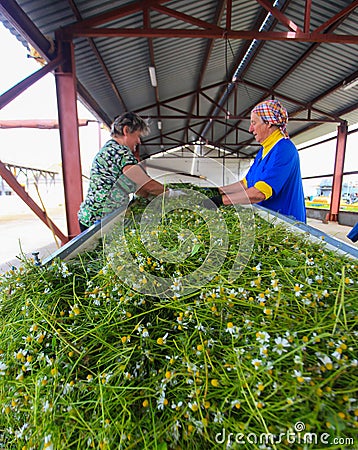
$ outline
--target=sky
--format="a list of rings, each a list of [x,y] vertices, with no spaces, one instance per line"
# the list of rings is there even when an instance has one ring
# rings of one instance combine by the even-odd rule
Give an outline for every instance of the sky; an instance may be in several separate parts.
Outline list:
[[[47,170],[58,169],[61,159],[59,131],[55,130],[16,128],[18,129],[0,129],[0,161]],[[17,97],[0,111],[0,120],[41,119],[49,119],[58,120],[55,84],[55,77],[50,72]],[[0,23],[0,47],[6,50],[6,56],[3,51],[3,61],[0,73],[0,95],[28,76],[39,70],[41,66],[33,58],[29,58],[27,49]],[[100,136],[98,123],[91,122],[87,127],[79,127],[82,165],[83,173],[88,175],[92,158],[98,150],[101,142],[106,138],[107,132],[103,129]],[[78,115],[80,119],[86,119],[95,120],[94,116],[78,101]]]
[[[4,162],[50,170],[59,166],[61,159],[59,134],[58,130],[18,129],[0,129],[0,159]],[[0,111],[0,120],[11,119],[28,119],[32,118],[49,119],[57,119],[57,107],[55,89],[55,78],[50,72]],[[2,49],[6,49],[0,74],[0,95],[27,76],[40,69],[40,65],[32,58],[28,58],[28,51],[0,22],[0,44]],[[335,150],[335,141],[300,151],[302,177],[322,174],[333,173]],[[98,123],[92,123],[86,127],[80,127],[80,139],[82,170],[84,174],[88,175],[93,157],[99,148],[100,142],[104,142],[109,134],[105,131],[99,132]],[[358,132],[348,137],[345,165],[345,171],[353,171],[358,170]],[[78,115],[80,119],[94,119],[93,115],[78,101]],[[317,181],[306,181],[306,186],[316,185]],[[349,180],[358,179],[358,175],[349,178]]]

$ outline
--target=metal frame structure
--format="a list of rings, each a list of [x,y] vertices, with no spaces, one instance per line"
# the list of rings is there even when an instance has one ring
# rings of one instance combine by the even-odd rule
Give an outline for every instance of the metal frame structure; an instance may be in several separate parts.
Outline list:
[[[10,170],[6,167],[4,163],[0,161],[0,175],[14,191],[31,209],[39,218],[47,226],[52,230],[55,235],[60,238],[62,244],[66,243],[69,239],[61,231],[52,221],[47,215],[45,211],[40,208],[37,204],[30,196],[26,191],[24,187],[20,184]]]
[[[76,103],[77,95],[108,126],[113,119],[76,75],[76,63],[74,42],[86,43],[104,75],[114,100],[122,110],[132,109],[143,115],[150,115],[151,119],[171,126],[160,127],[154,136],[150,136],[143,141],[142,158],[188,144],[192,132],[199,140],[224,149],[243,158],[250,158],[256,153],[257,147],[250,138],[238,140],[238,134],[244,131],[243,123],[248,120],[251,109],[258,102],[271,97],[278,97],[291,104],[290,121],[301,125],[290,134],[293,138],[324,123],[337,123],[337,150],[331,207],[328,220],[337,220],[348,123],[343,117],[357,109],[357,104],[351,104],[335,113],[327,112],[318,105],[358,77],[358,70],[353,71],[327,89],[323,89],[307,103],[282,92],[282,86],[295,72],[322,44],[358,45],[358,34],[337,32],[358,6],[358,0],[352,1],[319,25],[314,24],[312,13],[314,0],[305,0],[299,19],[303,25],[299,26],[295,19],[286,15],[287,9],[294,4],[293,0],[270,2],[266,0],[251,0],[250,5],[257,8],[256,20],[251,29],[236,29],[233,24],[236,5],[230,0],[221,0],[209,3],[215,6],[215,12],[210,20],[198,18],[184,12],[167,0],[146,0],[123,2],[104,12],[84,16],[74,0],[64,0],[74,19],[54,30],[54,45],[40,30],[21,6],[25,2],[12,0],[0,0],[0,12],[10,23],[39,53],[48,62],[45,66],[0,97],[1,108],[48,72],[54,72],[56,78],[68,235],[69,240],[79,232],[76,215],[82,196],[81,170]],[[131,108],[110,67],[101,46],[102,40],[109,38],[146,39],[150,66],[158,67],[158,58],[155,39],[199,39],[206,43],[201,54],[201,62],[194,81],[194,88],[178,95],[161,97],[159,86],[153,86],[155,102]],[[247,75],[254,66],[267,42],[307,43],[306,49],[294,63],[288,66],[276,81],[268,86],[249,80]],[[226,53],[231,42],[244,42],[233,57],[223,79],[213,83],[206,84],[204,79],[216,41],[223,41]],[[244,88],[255,92],[255,100],[247,103],[244,109],[237,107],[240,100],[239,89]],[[157,24],[161,18],[177,25],[160,26],[153,24],[153,14]],[[126,20],[136,19],[136,26],[128,26]],[[100,12],[99,3],[93,0],[91,6]],[[179,106],[182,101],[189,105],[186,109]],[[151,151],[155,146],[160,149]],[[319,0],[315,3],[326,3]]]

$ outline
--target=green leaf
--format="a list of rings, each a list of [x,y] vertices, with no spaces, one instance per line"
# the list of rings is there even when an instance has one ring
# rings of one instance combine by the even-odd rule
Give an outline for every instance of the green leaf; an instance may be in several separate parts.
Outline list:
[[[191,254],[191,256],[195,255],[199,250],[201,246],[200,244],[195,244],[192,249]]]
[[[158,443],[157,450],[167,450],[168,446],[167,448],[167,443],[165,442],[163,442],[159,444]]]
[[[286,267],[295,267],[299,265],[299,262],[297,260],[291,259],[286,259],[285,262]]]

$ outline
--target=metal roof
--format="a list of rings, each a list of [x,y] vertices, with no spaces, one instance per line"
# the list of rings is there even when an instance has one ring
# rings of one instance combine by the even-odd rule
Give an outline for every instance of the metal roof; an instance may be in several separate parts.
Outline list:
[[[250,111],[257,102],[272,97],[280,99],[289,112],[290,118],[288,129],[296,144],[333,130],[344,120],[351,124],[358,122],[358,85],[349,90],[342,90],[347,83],[358,78],[358,0],[278,0],[274,2],[266,0],[194,0],[101,1],[95,0],[58,0],[54,2],[42,0],[0,0],[0,18],[8,28],[22,40],[30,43],[50,61],[55,58],[56,52],[50,53],[47,38],[51,38],[58,49],[61,39],[74,41],[75,65],[79,95],[101,120],[109,125],[115,116],[126,110],[135,111],[151,121],[151,134],[142,140],[141,158],[199,140],[227,150],[240,157],[251,156],[257,151],[257,146],[248,132]],[[151,85],[148,66],[156,67],[157,87]]]

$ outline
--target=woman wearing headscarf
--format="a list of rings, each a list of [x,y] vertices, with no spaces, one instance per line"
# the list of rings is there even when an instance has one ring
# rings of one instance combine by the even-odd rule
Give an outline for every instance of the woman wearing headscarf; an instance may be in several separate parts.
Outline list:
[[[223,205],[257,203],[267,208],[278,212],[302,222],[306,222],[306,214],[298,151],[290,139],[286,129],[288,118],[287,110],[282,106],[278,100],[269,100],[258,104],[251,112],[251,119],[249,131],[253,134],[257,142],[262,145],[253,163],[244,179],[238,182],[219,188],[219,195],[211,199],[217,206]]]

